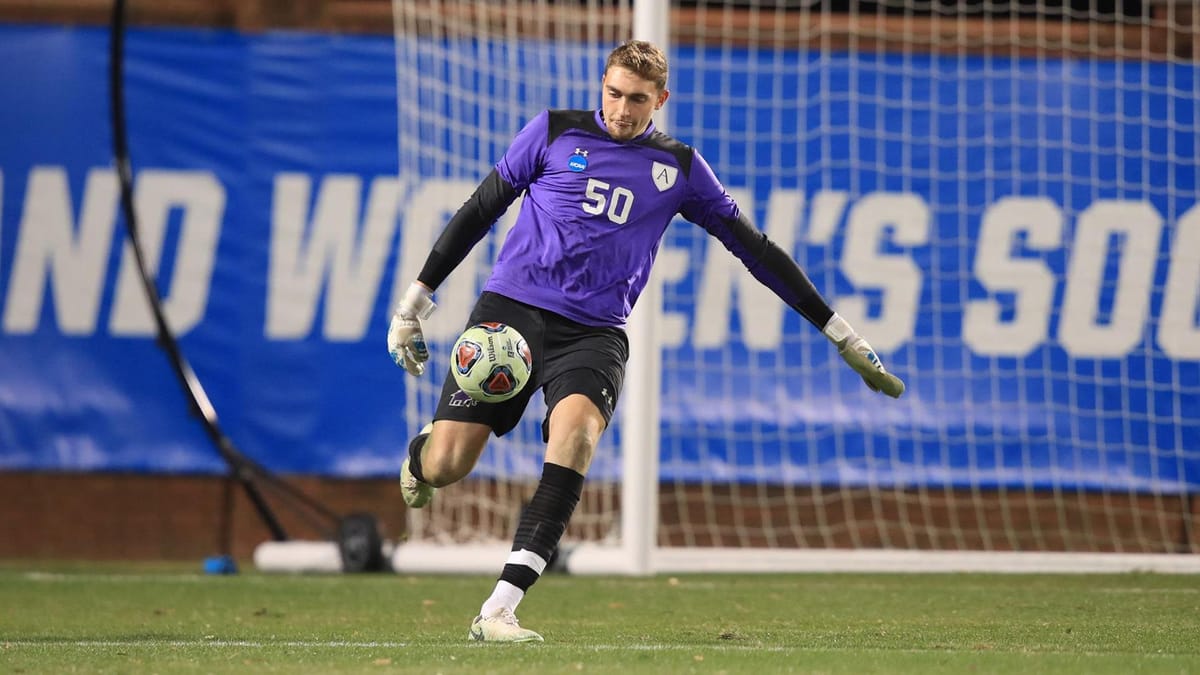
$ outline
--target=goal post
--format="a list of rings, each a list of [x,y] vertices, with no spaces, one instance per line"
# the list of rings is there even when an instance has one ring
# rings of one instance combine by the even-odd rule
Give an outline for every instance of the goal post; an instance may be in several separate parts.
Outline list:
[[[570,572],[638,574],[701,571],[1200,571],[1200,406],[1200,270],[1198,13],[1186,3],[1147,3],[1134,15],[1071,10],[1068,3],[995,3],[963,9],[909,0],[833,3],[586,0],[575,4],[528,0],[395,0],[399,143],[405,248],[396,293],[414,277],[433,238],[526,121],[544,107],[596,107],[605,54],[634,35],[669,46],[672,94],[660,121],[674,137],[698,148],[756,225],[800,261],[814,282],[910,386],[896,402],[868,392],[818,332],[760,285],[713,238],[682,220],[668,227],[651,285],[630,320],[631,362],[616,419],[603,438],[558,562]],[[504,562],[515,523],[540,474],[542,404],[537,396],[517,430],[491,442],[473,476],[441,491],[429,509],[410,512],[409,539],[394,550],[399,571],[496,572]],[[425,331],[435,358],[444,362],[515,212],[515,206],[437,293],[439,308]],[[429,420],[444,373],[439,367],[407,386],[406,417],[413,432]]]

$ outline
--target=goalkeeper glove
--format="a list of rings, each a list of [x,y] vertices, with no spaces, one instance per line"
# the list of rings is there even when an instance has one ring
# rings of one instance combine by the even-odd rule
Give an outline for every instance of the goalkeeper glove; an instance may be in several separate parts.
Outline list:
[[[872,391],[880,391],[894,398],[899,398],[906,389],[903,381],[886,371],[878,357],[868,342],[854,331],[847,321],[835,313],[825,326],[823,332],[837,347],[842,358],[857,372]]]
[[[387,336],[388,350],[394,362],[414,376],[420,376],[424,371],[429,355],[425,342],[420,321],[429,317],[437,306],[432,299],[431,291],[419,282],[413,282],[400,301],[391,320]]]

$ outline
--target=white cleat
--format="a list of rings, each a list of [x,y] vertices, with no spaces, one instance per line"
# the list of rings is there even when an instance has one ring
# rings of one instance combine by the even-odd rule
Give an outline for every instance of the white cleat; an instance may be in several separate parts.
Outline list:
[[[402,464],[400,474],[400,481],[402,497],[408,507],[417,509],[422,508],[429,503],[436,491],[435,487],[417,479],[410,471],[410,458],[406,457]],[[432,429],[432,423],[423,426],[420,434],[428,434]]]
[[[535,632],[521,627],[512,609],[502,608],[486,616],[481,615],[476,617],[471,624],[468,638],[472,641],[483,642],[504,642],[509,643],[532,642],[544,642],[543,637]]]

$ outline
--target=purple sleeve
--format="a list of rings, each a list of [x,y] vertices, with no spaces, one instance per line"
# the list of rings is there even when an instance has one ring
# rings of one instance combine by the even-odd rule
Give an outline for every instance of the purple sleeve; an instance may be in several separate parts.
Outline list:
[[[495,167],[502,178],[519,193],[527,188],[541,172],[544,152],[548,143],[549,129],[549,111],[542,111],[529,122],[514,138],[508,149]]]
[[[532,182],[540,172],[541,160],[548,136],[548,111],[543,111],[527,124],[514,138],[508,149],[495,168],[480,184],[471,196],[449,221],[427,258],[417,279],[431,289],[436,289],[486,234],[495,221]]]
[[[695,151],[688,185],[690,194],[681,210],[681,215],[702,227],[739,258],[753,276],[819,329],[823,328],[834,313],[800,266],[764,233],[756,229],[725,190],[709,166],[699,153]]]

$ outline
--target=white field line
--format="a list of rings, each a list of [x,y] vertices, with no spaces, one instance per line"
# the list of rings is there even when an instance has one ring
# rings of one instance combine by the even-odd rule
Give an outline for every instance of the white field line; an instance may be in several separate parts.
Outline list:
[[[0,649],[15,647],[40,647],[122,648],[196,647],[229,648],[249,648],[254,649],[274,647],[306,648],[359,649],[388,648],[406,648],[410,643],[400,642],[299,641],[277,641],[265,642],[261,641],[204,639],[190,640],[6,640],[0,639]]]
[[[25,580],[52,583],[100,582],[121,583],[141,583],[159,581],[212,582],[215,576],[197,573],[66,573],[31,571],[21,575]],[[692,579],[687,575],[665,576],[653,579],[624,578],[598,581],[599,585],[626,588],[671,585],[679,591],[706,591],[724,589],[729,585],[722,581]],[[893,585],[868,580],[822,581],[819,576],[807,573],[798,573],[794,576],[803,577],[802,590],[815,591],[824,589],[885,590],[893,589]],[[1091,586],[1077,589],[1081,593],[1141,594],[1146,593],[1169,594],[1200,594],[1200,588],[1168,588]],[[287,575],[288,582],[326,583],[333,579],[339,579],[341,575],[300,575]],[[793,577],[774,583],[762,579],[756,584],[763,589],[780,588],[795,592],[798,583]],[[237,576],[238,580],[268,584],[278,582],[279,576],[264,575],[260,576]],[[996,592],[996,586],[968,584],[960,584],[955,587],[960,591]]]
[[[411,643],[397,642],[300,641],[205,640],[24,640],[0,641],[0,649],[14,647],[68,647],[91,648],[146,648],[169,647],[247,648],[254,649],[277,647],[302,648],[359,649],[388,648],[400,649],[409,647]],[[789,652],[797,649],[777,646],[729,645],[646,644],[634,645],[601,645],[586,646],[581,649],[597,651],[750,651]],[[530,645],[536,648],[551,648],[564,645]],[[483,647],[466,642],[463,647]]]
[[[30,581],[71,583],[76,582],[106,582],[121,583],[130,582],[143,583],[148,581],[195,582],[210,580],[215,576],[190,573],[152,573],[142,574],[132,573],[128,574],[116,573],[112,574],[98,573],[65,573],[32,571],[24,573],[22,577]]]
[[[1029,650],[914,648],[895,649],[872,647],[789,647],[752,644],[598,644],[584,647],[549,643],[522,646],[531,649],[552,649],[559,648],[597,652],[692,652],[698,655],[708,652],[760,652],[830,654],[855,653],[896,654],[953,654],[1048,656],[1101,657],[1134,656],[1145,658],[1168,658],[1192,656],[1187,653],[1166,653]],[[267,641],[207,639],[183,640],[0,640],[0,651],[11,648],[32,648],[36,647],[102,649],[122,648],[203,647],[217,649],[262,649],[276,647],[326,649],[403,649],[412,647],[411,643],[382,641],[376,642],[325,641]],[[477,649],[494,648],[494,646],[465,642],[462,647]]]
[[[184,582],[189,583],[215,583],[221,580],[224,576],[185,572],[177,573],[109,573],[77,572],[65,573],[36,571],[24,572],[21,577],[29,581],[53,583],[76,583],[80,582],[93,583],[99,582],[108,583]],[[343,575],[327,574],[298,574],[286,576],[289,582],[316,583],[326,583],[334,579],[343,578]],[[275,583],[283,577],[276,575],[233,575],[228,578],[235,578],[242,582],[261,584]]]

